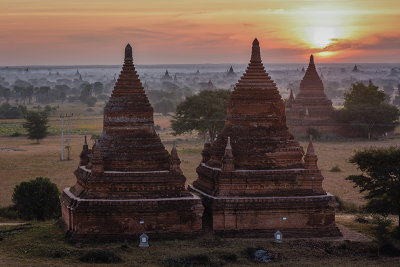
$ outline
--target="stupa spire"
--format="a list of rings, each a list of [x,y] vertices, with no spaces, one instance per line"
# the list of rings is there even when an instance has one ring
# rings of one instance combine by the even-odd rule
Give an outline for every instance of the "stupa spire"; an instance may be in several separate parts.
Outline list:
[[[317,170],[318,168],[317,163],[318,159],[315,153],[312,141],[312,137],[310,134],[309,141],[309,145],[308,143],[307,151],[304,158],[305,168],[308,169],[312,169]]]
[[[79,166],[84,166],[88,165],[89,161],[89,156],[88,158],[89,152],[86,136],[85,135],[84,142],[82,149],[82,152],[80,154],[80,161]]]
[[[310,60],[309,64],[311,65],[312,63],[314,66],[314,58],[312,54],[310,56]]]
[[[173,142],[173,146],[171,151],[170,160],[170,170],[181,174],[183,173],[180,167],[180,164],[181,162],[177,151],[175,142]]]
[[[203,150],[201,154],[202,154],[202,162],[205,163],[210,159],[210,149],[211,145],[209,133],[207,132],[205,136],[205,139],[204,146]]]
[[[125,61],[129,60],[133,60],[132,52],[132,48],[130,44],[128,43],[125,48]]]
[[[293,92],[294,91],[290,90],[290,95],[286,105],[287,108],[291,108],[295,100],[294,97]]]
[[[255,38],[252,44],[252,51],[251,58],[251,62],[261,62],[260,48],[258,39],[256,38]]]
[[[235,169],[234,164],[234,159],[231,146],[230,137],[228,136],[227,144],[226,146],[224,155],[222,161],[222,168],[221,168],[223,172],[230,172],[234,170]]]
[[[147,97],[132,60],[132,47],[128,44],[125,48],[125,59],[123,67],[110,98],[104,110],[104,116],[103,133],[101,137],[102,150],[102,154],[104,158],[104,169],[116,171],[135,171],[158,170],[169,170],[169,153],[165,149],[154,129],[153,109]]]

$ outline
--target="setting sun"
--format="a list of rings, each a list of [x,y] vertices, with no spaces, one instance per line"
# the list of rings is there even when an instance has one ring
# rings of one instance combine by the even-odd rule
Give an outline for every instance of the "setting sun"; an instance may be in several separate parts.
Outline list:
[[[318,48],[323,48],[332,43],[332,39],[336,38],[334,29],[329,27],[318,27],[313,29],[312,30],[312,38],[311,42]]]

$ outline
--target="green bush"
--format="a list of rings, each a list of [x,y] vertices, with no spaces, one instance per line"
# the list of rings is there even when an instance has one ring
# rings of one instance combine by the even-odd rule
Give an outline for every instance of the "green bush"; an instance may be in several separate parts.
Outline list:
[[[80,257],[79,260],[83,262],[94,263],[117,263],[122,261],[121,257],[113,252],[112,251],[104,250],[90,250]]]
[[[342,171],[339,166],[338,164],[337,164],[333,166],[330,171],[333,172],[341,172]]]
[[[35,219],[40,220],[59,217],[61,213],[59,198],[60,193],[55,183],[50,182],[49,178],[38,177],[34,180],[31,180],[27,182],[23,182],[15,187],[12,198],[14,204],[20,218],[27,220]]]
[[[2,217],[13,220],[18,219],[18,212],[15,207],[16,206],[10,206],[8,207],[0,208],[0,217]]]
[[[342,200],[339,196],[335,195],[335,198],[338,204],[338,210],[347,213],[356,213],[360,212],[360,209],[356,204]]]

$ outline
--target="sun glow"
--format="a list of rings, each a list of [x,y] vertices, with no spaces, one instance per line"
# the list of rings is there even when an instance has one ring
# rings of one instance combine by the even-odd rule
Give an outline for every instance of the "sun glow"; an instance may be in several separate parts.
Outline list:
[[[327,46],[332,43],[332,40],[337,37],[336,34],[335,29],[331,27],[317,27],[311,29],[311,34],[312,38],[311,40],[314,46],[315,44],[316,48],[323,48]]]

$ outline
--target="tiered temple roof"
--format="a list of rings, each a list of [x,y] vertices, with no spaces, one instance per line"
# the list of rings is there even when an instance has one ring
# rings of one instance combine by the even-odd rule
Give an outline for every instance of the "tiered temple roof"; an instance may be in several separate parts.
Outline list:
[[[121,73],[119,77],[109,100],[104,110],[104,121],[103,132],[101,136],[102,152],[104,163],[104,169],[107,171],[144,171],[148,170],[157,171],[168,170],[169,166],[168,162],[169,156],[154,128],[153,111],[137,73],[133,64],[132,49],[128,43],[125,50],[125,58]]]
[[[291,106],[287,106],[288,109],[287,116],[291,118],[294,117],[300,117],[305,116],[325,118],[331,116],[332,110],[332,101],[328,99],[324,91],[324,86],[322,81],[318,74],[314,62],[314,58],[311,54],[309,65],[305,74],[300,84],[299,92],[296,96]],[[306,110],[308,110],[308,114],[306,114]]]
[[[259,169],[287,167],[297,167],[301,166],[303,151],[302,149],[289,132],[286,126],[285,109],[284,103],[274,82],[265,70],[261,60],[259,43],[256,38],[253,43],[251,59],[246,71],[236,85],[228,103],[226,120],[224,129],[213,144],[211,148],[211,159],[207,164],[211,166],[220,167],[228,136],[230,136],[235,160],[235,167],[238,169]]]

